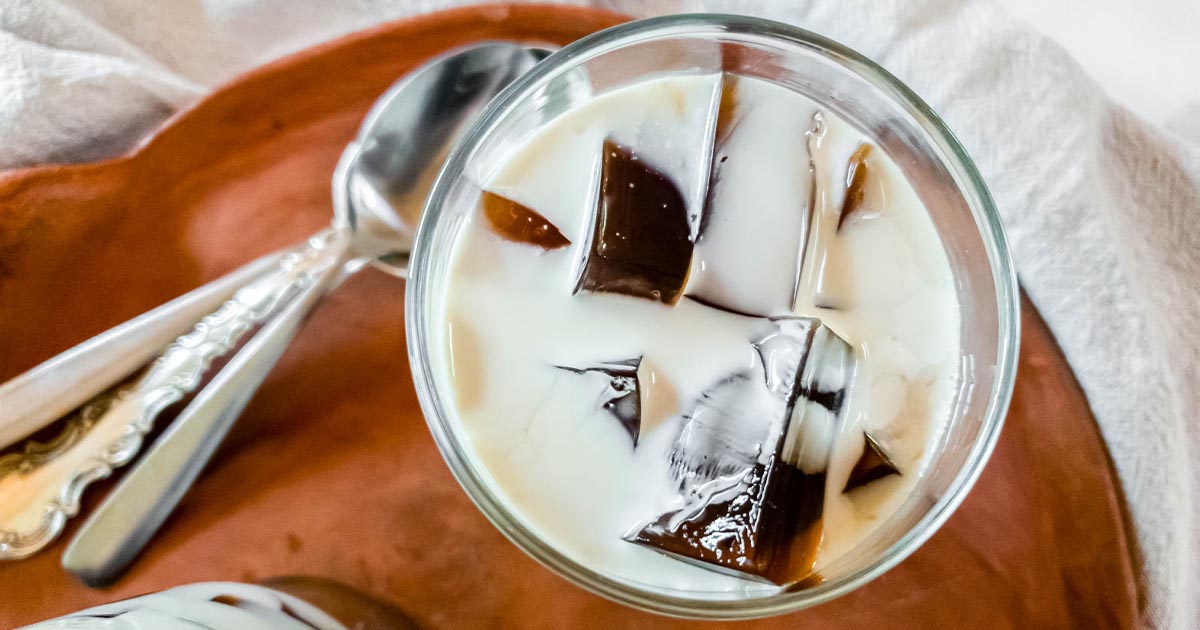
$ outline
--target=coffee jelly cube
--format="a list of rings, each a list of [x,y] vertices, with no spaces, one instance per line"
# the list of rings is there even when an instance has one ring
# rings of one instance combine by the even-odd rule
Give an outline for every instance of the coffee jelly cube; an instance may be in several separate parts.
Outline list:
[[[609,139],[604,142],[600,183],[592,220],[590,236],[584,248],[584,258],[574,292],[615,293],[673,304],[679,299],[688,276],[693,250],[690,225],[685,200],[677,185],[666,175],[646,163],[631,149]]]
[[[642,357],[632,359],[610,362],[603,362],[579,366],[558,366],[559,368],[592,380],[598,393],[598,405],[612,416],[630,436],[633,446],[637,446],[640,437],[642,410],[641,397],[641,389],[638,373]]]
[[[632,529],[625,539],[710,569],[786,586],[810,575],[820,540],[826,472],[855,364],[854,350],[816,319],[788,317],[766,321],[765,332],[752,341],[758,358],[751,369],[728,376],[705,391],[687,415],[668,457],[677,488],[664,502],[664,511]]]
[[[864,444],[862,453],[852,469],[845,486],[843,492],[848,492],[883,478],[901,473],[899,468],[891,456],[884,448],[870,433],[864,432],[863,437]]]

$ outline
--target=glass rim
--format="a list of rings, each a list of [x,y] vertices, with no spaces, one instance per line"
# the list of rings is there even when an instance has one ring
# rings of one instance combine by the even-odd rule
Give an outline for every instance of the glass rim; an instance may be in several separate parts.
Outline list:
[[[419,224],[406,293],[406,327],[408,354],[417,395],[434,440],[449,468],[470,499],[502,534],[541,564],[587,590],[632,607],[670,616],[719,620],[750,619],[793,612],[835,599],[875,579],[909,556],[945,523],[974,485],[994,449],[1008,409],[1015,380],[1020,332],[1019,298],[1016,274],[999,213],[984,181],[960,142],[936,113],[903,82],[871,60],[840,43],[798,27],[763,18],[713,13],[662,16],[627,22],[581,38],[553,53],[495,97],[450,153],[433,186]],[[548,544],[501,503],[465,455],[465,449],[447,425],[448,415],[436,387],[425,321],[430,304],[419,297],[427,293],[427,270],[435,249],[432,237],[422,238],[439,219],[450,191],[487,135],[532,90],[544,80],[605,52],[641,41],[669,36],[700,36],[742,33],[812,49],[868,82],[908,113],[944,154],[944,165],[953,172],[976,222],[996,288],[998,339],[994,383],[980,428],[963,465],[943,495],[919,520],[866,567],[842,578],[799,591],[744,599],[702,600],[645,591],[603,575],[571,559]]]

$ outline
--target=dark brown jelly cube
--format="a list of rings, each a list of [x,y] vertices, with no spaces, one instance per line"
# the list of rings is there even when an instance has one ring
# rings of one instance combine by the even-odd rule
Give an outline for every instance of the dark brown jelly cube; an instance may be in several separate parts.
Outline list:
[[[822,533],[821,524],[827,468],[842,411],[841,401],[854,373],[854,350],[817,320],[791,317],[767,321],[767,331],[752,341],[758,358],[752,369],[729,376],[705,391],[685,418],[668,457],[679,492],[668,501],[673,508],[632,531],[626,539],[708,568],[788,586],[810,575]]]
[[[582,291],[615,293],[673,304],[677,301],[687,280],[693,247],[685,200],[679,189],[667,176],[644,163],[633,151],[610,140],[603,143],[601,178],[589,242],[585,248],[583,265],[574,293]]]
[[[682,518],[675,512],[665,514],[636,533],[630,540],[648,545],[682,560],[743,577],[758,577],[779,585],[795,582],[811,573],[821,535],[825,473],[807,474],[791,464],[772,462],[754,465],[740,481],[716,494],[720,498],[703,504],[698,511]]]
[[[851,472],[843,492],[848,492],[877,480],[893,475],[902,474],[892,458],[884,449],[875,438],[868,433],[863,432],[864,444],[862,453]]]
[[[726,140],[736,124],[739,107],[738,80],[737,74],[723,73],[722,78],[721,93],[718,108],[715,130],[715,145],[719,147]]]
[[[557,366],[561,369],[597,380],[600,404],[603,409],[616,419],[630,436],[634,447],[636,447],[640,436],[642,410],[641,401],[641,391],[638,373],[642,357],[612,362],[603,362],[580,367],[566,366]]]
[[[840,231],[845,223],[877,214],[879,210],[872,202],[870,187],[880,185],[875,181],[878,176],[869,162],[872,152],[872,145],[860,144],[852,155],[848,162],[845,180],[845,194],[836,229]]]
[[[503,238],[510,241],[533,245],[548,251],[569,245],[570,241],[562,234],[560,230],[539,213],[528,207],[495,193],[483,191],[481,201],[483,213],[494,231]]]

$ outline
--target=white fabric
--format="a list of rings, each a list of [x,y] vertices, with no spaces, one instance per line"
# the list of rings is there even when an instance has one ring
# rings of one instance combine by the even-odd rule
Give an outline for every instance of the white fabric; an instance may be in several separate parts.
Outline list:
[[[989,0],[810,0],[802,2],[739,2],[737,10],[791,22],[849,44],[895,73],[940,112],[977,162],[1004,216],[1023,285],[1050,325],[1086,391],[1123,481],[1144,554],[1148,602],[1144,617],[1148,628],[1199,628],[1200,504],[1200,385],[1200,144],[1178,132],[1155,128],[1114,104],[1061,48],[1013,20]],[[170,114],[245,69],[305,46],[385,20],[462,2],[458,0],[330,0],[301,3],[283,0],[0,0],[0,167],[96,159],[126,150]],[[704,2],[597,0],[606,7],[632,12],[702,10]],[[734,5],[710,0],[707,7],[727,11]],[[1196,74],[1162,80],[1196,81]]]
[[[1196,35],[1200,21],[1200,2],[1194,0],[1000,0],[1002,5],[1064,47],[1091,76],[1102,82],[1109,95],[1152,123],[1190,134],[1192,140],[1200,140],[1200,80],[1196,76],[1196,60],[1200,58],[1200,38]],[[1167,80],[1163,77],[1181,77],[1181,81]]]

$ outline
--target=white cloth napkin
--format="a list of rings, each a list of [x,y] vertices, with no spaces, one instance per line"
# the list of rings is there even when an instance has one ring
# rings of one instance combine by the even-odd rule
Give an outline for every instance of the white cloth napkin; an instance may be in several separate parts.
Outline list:
[[[1123,482],[1144,555],[1147,596],[1144,625],[1156,628],[1200,628],[1200,463],[1200,244],[1200,144],[1149,125],[1113,103],[1062,49],[1014,21],[989,0],[807,0],[803,2],[738,2],[735,10],[790,22],[839,40],[873,58],[910,85],[941,114],[977,162],[1005,219],[1022,283],[1056,335],[1085,390]],[[460,0],[331,0],[300,4],[287,0],[0,0],[0,167],[93,160],[127,150],[169,115],[233,76],[267,60],[335,36],[392,18],[468,2]],[[735,5],[714,0],[595,0],[603,6],[640,15],[683,10],[733,10]],[[1045,430],[1054,431],[1054,417],[1045,418]],[[1169,81],[1198,80],[1194,77],[1163,77]]]

